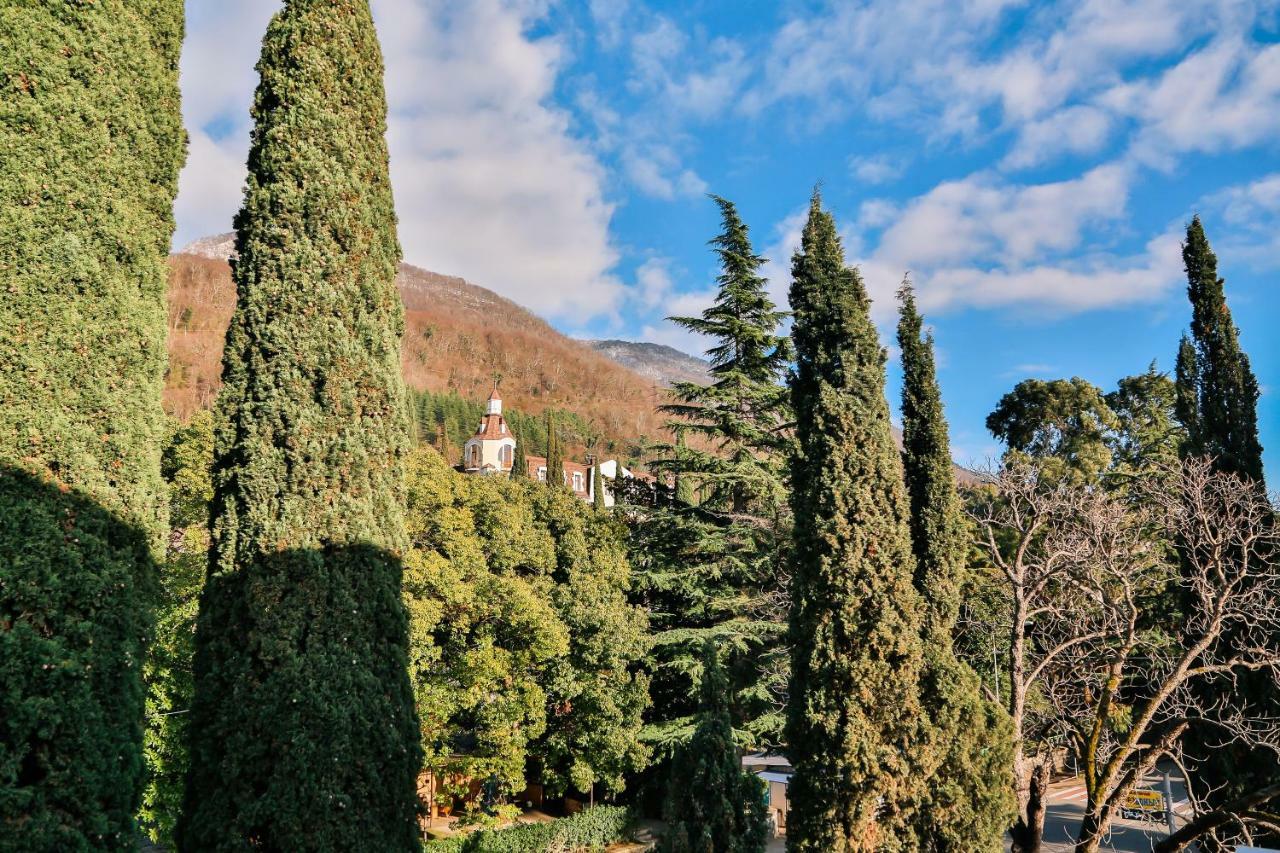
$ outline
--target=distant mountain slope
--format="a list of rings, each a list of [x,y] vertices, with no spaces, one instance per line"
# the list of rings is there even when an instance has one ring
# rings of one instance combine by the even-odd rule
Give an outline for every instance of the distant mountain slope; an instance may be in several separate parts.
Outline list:
[[[618,363],[666,387],[671,387],[677,382],[687,381],[702,384],[710,384],[709,361],[695,357],[669,346],[653,343],[616,340],[594,340],[585,342],[598,351]]]
[[[402,264],[398,284],[407,314],[402,364],[408,386],[438,392],[452,390],[467,398],[484,399],[499,374],[505,403],[535,415],[548,406],[572,410],[596,425],[604,437],[621,440],[662,436],[665,418],[654,411],[667,395],[660,383],[621,366],[584,343],[568,338],[517,304],[464,280]],[[170,258],[169,335],[170,369],[165,391],[166,408],[181,419],[212,403],[220,384],[222,345],[236,300],[227,259],[232,244],[226,235],[200,240]]]

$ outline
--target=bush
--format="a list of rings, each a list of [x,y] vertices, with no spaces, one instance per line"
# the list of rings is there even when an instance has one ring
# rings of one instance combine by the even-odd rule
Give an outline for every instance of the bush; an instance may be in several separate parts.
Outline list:
[[[550,851],[600,850],[622,838],[632,819],[629,809],[616,806],[596,806],[575,815],[547,823],[525,824],[501,830],[486,830],[444,840],[428,842],[425,846],[427,853],[544,853]]]

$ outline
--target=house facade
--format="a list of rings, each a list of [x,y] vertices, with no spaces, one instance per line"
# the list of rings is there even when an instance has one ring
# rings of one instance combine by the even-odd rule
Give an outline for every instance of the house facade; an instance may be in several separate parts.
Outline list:
[[[517,451],[521,452],[502,415],[502,402],[496,386],[487,401],[485,414],[476,431],[463,446],[463,469],[467,474],[510,476]],[[591,502],[595,500],[593,466],[565,460],[559,473],[562,483],[582,500]],[[619,477],[630,478],[632,473],[613,459],[598,463],[605,484],[604,504],[611,508],[614,504],[614,496],[606,484]],[[524,454],[528,478],[545,483],[548,477],[546,457]]]

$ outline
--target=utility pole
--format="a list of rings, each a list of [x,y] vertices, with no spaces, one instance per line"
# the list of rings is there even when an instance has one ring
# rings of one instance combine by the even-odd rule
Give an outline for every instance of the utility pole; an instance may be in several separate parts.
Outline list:
[[[1172,793],[1171,778],[1170,771],[1166,768],[1163,775],[1163,791],[1165,799],[1167,828],[1169,835],[1173,835],[1176,831],[1176,821],[1174,811],[1174,802]]]

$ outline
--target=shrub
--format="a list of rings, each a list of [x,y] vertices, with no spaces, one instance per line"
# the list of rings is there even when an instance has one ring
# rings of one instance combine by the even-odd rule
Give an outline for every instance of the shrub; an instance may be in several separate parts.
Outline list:
[[[632,815],[627,808],[615,806],[595,806],[578,814],[548,823],[524,824],[501,830],[487,830],[439,841],[428,842],[425,846],[427,853],[545,853],[549,851],[569,851],[600,850],[622,838],[632,821]]]

